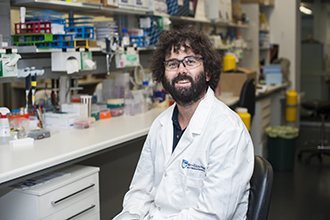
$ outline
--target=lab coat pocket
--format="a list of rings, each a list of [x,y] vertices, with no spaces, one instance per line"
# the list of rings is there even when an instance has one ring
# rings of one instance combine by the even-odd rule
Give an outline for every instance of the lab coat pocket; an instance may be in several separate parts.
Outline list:
[[[186,176],[185,179],[185,197],[186,199],[185,208],[193,206],[197,204],[199,195],[200,195],[201,189],[203,185],[203,179],[199,178],[194,178]]]

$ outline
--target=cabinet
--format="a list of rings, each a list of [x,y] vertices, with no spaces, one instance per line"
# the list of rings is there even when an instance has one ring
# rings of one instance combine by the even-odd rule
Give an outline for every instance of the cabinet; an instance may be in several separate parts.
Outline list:
[[[265,133],[265,128],[271,125],[271,98],[266,98],[256,102],[255,112],[255,116],[252,123],[251,130],[251,135],[255,149],[255,154],[261,156],[267,156],[266,153],[266,149],[267,137]]]
[[[33,220],[38,219],[46,220],[69,219],[91,219],[96,220],[100,219],[99,196],[99,180],[98,176],[99,168],[79,165],[73,165],[57,171],[65,174],[65,175],[28,189],[24,190],[20,188],[15,188],[11,191],[0,198],[0,219],[15,220],[20,219]]]

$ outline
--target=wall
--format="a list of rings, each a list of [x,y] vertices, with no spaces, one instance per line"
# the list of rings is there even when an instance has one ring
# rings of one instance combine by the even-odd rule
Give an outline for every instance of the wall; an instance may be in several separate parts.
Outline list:
[[[291,88],[299,91],[300,80],[298,74],[300,74],[300,57],[299,53],[300,49],[300,29],[301,28],[297,29],[298,18],[298,14],[300,17],[300,13],[298,13],[300,0],[293,1],[281,0],[275,0],[275,8],[272,13],[269,19],[269,23],[271,28],[270,41],[272,43],[277,43],[280,45],[279,52],[279,58],[282,57],[288,58],[291,62],[290,67],[290,80],[292,84]]]

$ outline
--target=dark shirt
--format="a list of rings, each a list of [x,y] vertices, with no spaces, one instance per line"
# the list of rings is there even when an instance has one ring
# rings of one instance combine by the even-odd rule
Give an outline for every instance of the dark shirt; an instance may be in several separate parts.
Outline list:
[[[177,145],[185,130],[186,129],[182,130],[178,120],[178,110],[177,106],[175,106],[172,117],[173,127],[173,147],[172,151],[173,153]]]

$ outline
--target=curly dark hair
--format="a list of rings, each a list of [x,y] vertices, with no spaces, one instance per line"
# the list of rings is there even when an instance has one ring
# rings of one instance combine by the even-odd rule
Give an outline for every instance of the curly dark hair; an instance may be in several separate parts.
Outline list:
[[[178,52],[182,45],[186,52],[190,50],[197,55],[201,55],[204,59],[203,60],[204,70],[208,77],[209,75],[211,80],[207,83],[214,91],[218,85],[220,79],[220,75],[222,68],[222,60],[219,52],[215,50],[212,44],[209,39],[202,31],[198,31],[193,27],[186,28],[178,29],[173,29],[162,34],[159,39],[159,44],[156,50],[153,52],[152,57],[151,70],[154,81],[164,84],[165,76],[165,69],[164,64],[165,58],[171,55],[172,48],[174,48],[174,52]]]

